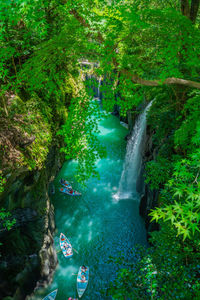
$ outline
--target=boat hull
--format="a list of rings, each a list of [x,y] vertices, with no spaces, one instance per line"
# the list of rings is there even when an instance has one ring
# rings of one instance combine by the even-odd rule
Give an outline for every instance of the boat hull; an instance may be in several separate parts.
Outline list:
[[[59,181],[62,186],[68,188],[68,189],[72,189],[72,187],[70,183],[70,182],[67,181],[62,178],[59,180]]]
[[[41,300],[54,300],[56,297],[57,293],[57,289],[53,291],[44,298]]]
[[[59,191],[65,194],[72,196],[81,196],[81,193],[78,192],[71,189],[65,188],[67,187],[63,187],[59,189]]]
[[[77,278],[77,290],[79,298],[81,298],[85,291],[87,287],[89,279],[89,267],[85,267],[87,268],[85,272],[82,271],[82,265],[79,269],[78,275]]]
[[[63,255],[67,258],[69,258],[73,256],[73,252],[72,247],[69,241],[66,236],[62,233],[60,235],[60,245]]]

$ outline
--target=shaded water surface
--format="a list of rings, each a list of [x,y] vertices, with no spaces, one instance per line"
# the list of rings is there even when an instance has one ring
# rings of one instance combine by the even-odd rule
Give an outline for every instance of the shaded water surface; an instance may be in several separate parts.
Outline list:
[[[126,143],[124,138],[127,134],[127,129],[121,126],[119,120],[115,117],[111,115],[101,121],[99,125],[100,132],[99,137],[100,141],[106,148],[108,153],[107,158],[97,161],[97,166],[101,179],[89,179],[85,190],[74,181],[76,162],[71,161],[64,164],[55,183],[56,191],[52,200],[54,204],[56,224],[57,230],[55,236],[55,246],[59,251],[59,238],[61,231],[67,236],[73,247],[78,251],[78,255],[75,251],[73,257],[67,260],[60,251],[58,255],[59,264],[54,275],[54,279],[52,284],[48,288],[39,290],[32,299],[41,299],[52,290],[58,288],[58,292],[56,300],[63,300],[69,297],[77,297],[76,286],[76,276],[71,274],[77,273],[80,265],[87,265],[90,269],[90,280],[86,291],[82,299],[98,300],[99,299],[111,299],[101,294],[101,290],[105,290],[108,286],[109,282],[115,278],[117,267],[114,263],[109,262],[109,256],[117,257],[119,252],[123,253],[127,259],[132,259],[130,249],[138,243],[142,244],[146,244],[144,224],[142,220],[139,216],[138,208],[139,204],[137,193],[133,193],[132,198],[120,199],[115,197],[118,190],[126,151]],[[62,194],[58,191],[59,185],[59,179],[63,177],[74,182],[74,188],[82,192],[82,197],[72,197]]]

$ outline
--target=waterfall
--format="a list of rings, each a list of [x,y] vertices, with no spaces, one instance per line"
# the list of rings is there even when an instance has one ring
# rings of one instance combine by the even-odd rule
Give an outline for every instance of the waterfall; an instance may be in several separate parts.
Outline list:
[[[100,99],[101,99],[100,89],[101,83],[101,78],[99,77],[98,81],[98,85],[97,98]]]
[[[140,173],[141,175],[142,160],[143,144],[144,138],[146,131],[146,114],[152,103],[151,101],[145,109],[142,114],[140,114],[136,121],[130,138],[127,144],[125,160],[121,177],[119,185],[118,192],[113,196],[115,200],[126,199],[132,198],[138,195],[137,188],[137,183]]]

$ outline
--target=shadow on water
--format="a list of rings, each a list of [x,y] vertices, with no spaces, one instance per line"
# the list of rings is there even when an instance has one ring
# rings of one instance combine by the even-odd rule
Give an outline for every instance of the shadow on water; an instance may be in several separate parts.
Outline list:
[[[76,170],[76,162],[70,161],[64,164],[58,176],[55,181],[55,195],[52,196],[55,209],[56,231],[54,240],[55,246],[59,251],[59,238],[61,231],[68,237],[72,245],[78,252],[78,254],[74,251],[73,257],[69,259],[65,258],[62,253],[58,253],[58,257],[59,263],[55,273],[53,282],[48,288],[39,290],[31,300],[41,299],[53,289],[58,288],[58,292],[56,300],[63,300],[69,297],[77,297],[76,288],[76,277],[71,274],[77,273],[80,265],[86,265],[90,267],[90,280],[86,291],[82,298],[83,299],[93,300],[110,299],[110,297],[102,296],[101,291],[108,287],[110,281],[115,278],[118,266],[109,260],[110,256],[118,258],[120,251],[127,260],[133,260],[131,249],[137,244],[141,244],[146,245],[146,235],[143,221],[139,215],[139,200],[137,192],[133,198],[117,199],[113,197],[118,191],[124,160],[126,149],[126,143],[124,138],[127,134],[127,129],[121,126],[119,120],[115,117],[111,115],[100,123],[100,131],[99,138],[101,142],[107,149],[108,154],[107,158],[97,161],[97,168],[100,174],[100,180],[93,178],[88,180],[86,189],[84,189],[75,182],[74,177]],[[63,177],[73,181],[74,189],[82,191],[82,196],[78,197],[67,196],[59,192],[59,179]]]

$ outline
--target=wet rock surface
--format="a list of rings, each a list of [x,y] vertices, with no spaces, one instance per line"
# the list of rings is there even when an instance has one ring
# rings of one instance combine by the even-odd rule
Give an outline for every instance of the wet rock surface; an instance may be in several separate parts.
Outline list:
[[[151,210],[152,209],[156,206],[158,202],[159,192],[156,190],[151,190],[149,184],[145,184],[144,192],[143,193],[140,200],[139,211],[140,215],[144,218],[145,222],[145,226],[147,231],[147,238],[149,237],[149,233],[156,230],[159,230],[159,226],[156,222],[152,222],[151,223],[149,214]],[[153,133],[147,125],[147,132],[144,143],[145,147],[144,146],[143,161],[143,169],[145,169],[145,163],[156,158],[157,151],[156,146],[155,148],[152,141]]]

